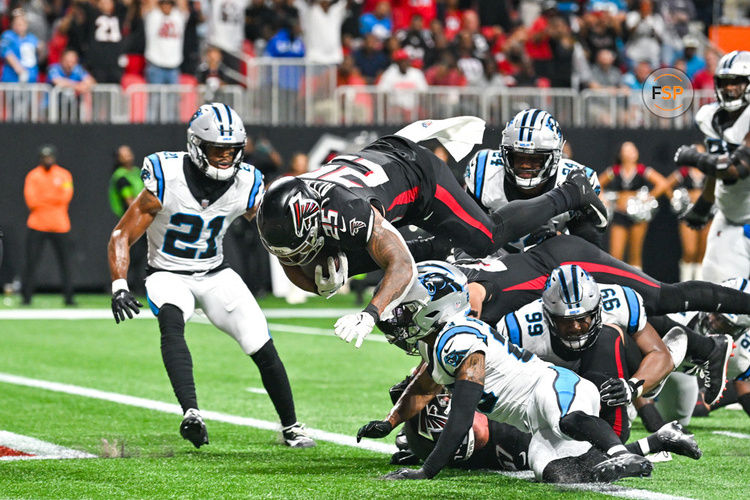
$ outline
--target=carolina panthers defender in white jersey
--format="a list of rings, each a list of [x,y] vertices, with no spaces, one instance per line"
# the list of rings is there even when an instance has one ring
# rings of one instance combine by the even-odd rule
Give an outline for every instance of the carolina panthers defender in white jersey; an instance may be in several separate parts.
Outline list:
[[[601,388],[603,404],[599,416],[609,423],[617,435],[626,442],[629,435],[630,421],[626,407],[644,393],[652,397],[657,393],[666,377],[684,359],[687,340],[681,330],[666,334],[663,341],[647,321],[642,298],[632,288],[616,285],[600,285],[578,265],[564,265],[552,270],[541,298],[502,318],[497,325],[498,332],[516,345],[535,354],[544,360],[570,369]],[[673,337],[683,341],[678,343]]]
[[[502,133],[500,150],[486,149],[478,151],[469,162],[464,175],[467,192],[487,211],[494,211],[517,199],[526,199],[536,197],[554,188],[564,182],[572,171],[583,170],[595,192],[600,194],[600,187],[597,175],[592,169],[569,159],[562,159],[563,137],[558,123],[549,113],[538,109],[528,109],[520,112],[508,123]],[[506,252],[517,253],[539,242],[541,237],[561,232],[576,234],[599,245],[599,231],[594,230],[592,222],[584,221],[581,212],[569,211],[553,217],[545,226],[545,233],[526,235],[503,246]]]
[[[750,51],[734,51],[723,56],[717,66],[714,78],[717,101],[701,107],[695,117],[696,124],[704,136],[708,153],[698,153],[694,148],[683,146],[675,154],[675,162],[679,165],[696,166],[709,175],[702,194],[684,217],[691,227],[701,228],[709,221],[714,201],[718,209],[712,223],[702,267],[703,278],[717,283],[736,276],[750,277],[750,176],[750,90]]]
[[[439,261],[427,261],[418,265],[418,286],[428,291],[429,299],[413,299],[420,294],[411,294],[394,311],[394,317],[378,325],[391,343],[420,354],[424,362],[416,376],[385,420],[369,422],[357,437],[384,437],[397,425],[414,416],[445,385],[452,393],[451,410],[443,432],[421,469],[402,469],[388,474],[385,479],[428,479],[434,477],[451,459],[472,424],[475,409],[487,415],[489,419],[510,424],[532,435],[528,450],[529,464],[538,479],[550,481],[610,481],[629,476],[648,476],[652,468],[648,461],[627,451],[609,425],[598,417],[600,394],[593,384],[565,368],[555,366],[512,344],[486,323],[466,317],[469,308],[466,278],[457,268]]]
[[[146,232],[148,240],[148,276],[146,280],[147,298],[150,308],[159,321],[162,357],[172,386],[184,413],[179,433],[197,447],[208,444],[208,435],[198,408],[190,353],[184,337],[185,322],[193,315],[197,300],[211,323],[235,339],[243,350],[257,365],[264,385],[280,417],[284,443],[293,447],[309,447],[315,444],[297,421],[292,394],[285,368],[270,337],[266,320],[254,297],[237,273],[228,267],[223,258],[223,239],[229,225],[240,216],[253,220],[264,190],[263,177],[258,169],[241,161],[246,140],[244,125],[238,114],[224,103],[212,103],[201,106],[191,118],[187,133],[187,152],[158,152],[145,157],[141,175],[145,187],[114,229],[109,242],[109,261],[112,280],[112,310],[117,323],[133,316],[142,306],[129,291],[126,279],[129,262],[129,247]]]

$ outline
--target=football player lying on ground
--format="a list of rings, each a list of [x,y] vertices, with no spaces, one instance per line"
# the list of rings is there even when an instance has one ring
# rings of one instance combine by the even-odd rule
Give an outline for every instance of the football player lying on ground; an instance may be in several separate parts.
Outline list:
[[[146,280],[147,300],[159,323],[162,358],[176,396],[184,413],[179,433],[197,447],[208,444],[208,434],[198,408],[191,356],[184,337],[185,322],[192,316],[197,300],[211,323],[232,337],[257,366],[264,386],[281,420],[283,443],[293,447],[308,447],[316,445],[297,421],[292,393],[285,368],[270,337],[265,317],[247,286],[223,259],[223,238],[231,222],[238,217],[253,218],[264,189],[261,172],[252,166],[241,162],[246,138],[244,126],[238,114],[228,106],[220,103],[202,105],[192,117],[187,132],[187,152],[157,152],[145,158],[142,172],[145,188],[127,210],[113,231],[108,245],[109,263],[112,280],[112,310],[117,323],[138,313],[142,305],[130,293],[126,279],[129,263],[129,248],[146,232],[148,241],[148,276]]]
[[[616,285],[598,285],[590,275],[577,265],[564,265],[552,270],[541,298],[503,317],[496,325],[497,331],[512,343],[536,355],[543,360],[569,369],[599,387],[602,405],[598,416],[609,423],[623,442],[627,442],[631,430],[627,408],[643,394],[652,397],[657,394],[667,376],[681,363],[685,355],[686,343],[685,333],[681,327],[676,327],[665,336],[663,341],[648,322],[640,295],[628,287]]]
[[[490,420],[483,413],[475,412],[473,423],[453,457],[449,461],[448,466],[463,469],[483,469],[513,471],[528,470],[528,452],[531,435],[508,424]],[[396,439],[397,452],[393,454],[390,461],[391,465],[417,465],[429,456],[440,436],[448,419],[451,397],[448,392],[441,392],[428,402],[418,414],[405,422]],[[632,453],[644,456],[650,453],[670,452],[696,459],[702,457],[702,452],[698,446],[693,435],[687,434],[677,422],[667,423],[651,435],[624,446]],[[390,422],[374,421],[359,429],[358,439],[364,437],[379,438],[391,432]],[[388,391],[394,406],[414,377],[411,374]],[[420,370],[421,364],[414,372]]]
[[[598,416],[600,393],[593,384],[565,368],[555,366],[512,344],[486,323],[466,316],[469,311],[466,277],[456,268],[443,262],[422,262],[418,267],[418,282],[403,301],[395,308],[393,318],[377,324],[391,342],[410,351],[417,350],[425,363],[385,421],[371,421],[359,435],[372,436],[368,429],[387,431],[417,415],[427,403],[447,385],[452,391],[452,407],[442,435],[420,469],[402,469],[386,474],[385,479],[429,479],[435,477],[450,461],[473,423],[474,413],[477,409],[493,420],[510,424],[533,435],[528,448],[529,466],[539,480],[555,482],[610,482],[625,477],[649,476],[653,466],[645,457],[628,452],[610,426]]]
[[[385,273],[378,291],[364,311],[342,317],[336,324],[334,333],[348,342],[355,338],[358,348],[378,320],[390,318],[392,308],[400,302],[416,279],[415,262],[403,239],[394,228],[411,224],[448,239],[471,255],[482,256],[492,253],[507,242],[529,233],[557,214],[578,208],[603,229],[606,225],[606,210],[583,172],[572,173],[562,185],[532,200],[517,200],[488,216],[460,186],[445,163],[427,149],[399,134],[378,139],[355,154],[338,156],[316,171],[294,178],[284,178],[272,184],[261,202],[258,212],[258,225],[263,245],[278,258],[290,279],[302,289],[325,296],[333,295],[344,283],[349,275],[347,268],[353,261],[351,252],[368,255]],[[462,117],[454,119],[433,121],[424,127],[428,136],[431,130],[466,138],[465,155],[469,152],[479,130],[484,131],[484,122],[476,118]]]
[[[710,404],[706,403],[707,398],[701,392],[696,399],[696,377],[688,378],[681,374],[666,385],[655,406],[658,410],[657,415],[663,414],[671,418],[687,418],[691,416],[707,416],[708,412],[738,402],[750,417],[750,316],[723,313],[690,312],[683,314],[672,314],[658,320],[664,323],[663,329],[677,325],[685,325],[706,336],[727,336],[734,340],[734,348],[728,363],[727,377],[730,381],[727,390],[719,401]],[[750,283],[745,278],[732,278],[722,283],[723,286],[746,293],[750,293]],[[682,368],[692,373],[691,365],[687,360]],[[651,427],[658,425],[664,420],[655,420]]]
[[[629,287],[641,296],[649,320],[669,313],[696,310],[746,314],[750,311],[750,295],[718,284],[700,281],[690,281],[672,284],[663,283],[611,256],[594,245],[576,236],[559,235],[548,239],[522,253],[508,255],[499,260],[490,258],[472,261],[460,261],[455,264],[468,276],[473,311],[481,319],[494,325],[504,316],[541,297],[545,284],[552,269],[565,264],[576,264],[602,284],[616,284]],[[684,327],[688,342],[687,352],[697,363],[706,363],[710,378],[707,382],[706,399],[713,402],[719,398],[725,387],[725,375],[732,346],[731,339],[723,336],[706,337]],[[416,241],[409,246],[421,255],[426,254],[419,248],[423,243]],[[660,336],[666,335],[670,328],[655,327]]]

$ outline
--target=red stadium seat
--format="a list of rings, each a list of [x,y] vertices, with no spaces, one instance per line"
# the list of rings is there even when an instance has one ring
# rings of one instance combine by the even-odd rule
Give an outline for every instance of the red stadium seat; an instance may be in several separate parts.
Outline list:
[[[189,121],[199,104],[199,98],[197,88],[198,82],[195,76],[187,74],[181,74],[179,78],[179,84],[184,85],[189,85],[193,87],[191,91],[186,93],[181,94],[180,98],[179,111],[180,120],[185,123]]]
[[[148,102],[148,95],[144,92],[136,92],[131,94],[131,100],[130,119],[132,123],[142,123],[146,121],[146,110]],[[134,84],[145,84],[146,82],[144,77],[138,74],[126,73],[122,76],[121,83],[123,90],[127,90],[128,87]]]

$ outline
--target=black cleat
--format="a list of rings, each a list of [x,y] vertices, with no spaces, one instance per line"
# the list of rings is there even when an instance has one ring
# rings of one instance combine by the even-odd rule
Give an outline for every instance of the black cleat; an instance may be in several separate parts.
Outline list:
[[[209,444],[207,429],[197,409],[189,409],[185,414],[184,418],[180,425],[180,433],[183,438],[189,441],[197,448],[205,444]]]
[[[306,448],[315,447],[316,443],[310,436],[305,428],[304,424],[296,423],[288,427],[282,429],[282,440],[284,444],[293,448]]]
[[[594,482],[601,482],[610,483],[626,477],[649,477],[653,469],[653,465],[647,458],[630,453],[623,453],[597,464],[592,471],[592,478]]]
[[[678,422],[674,421],[664,425],[655,433],[656,437],[662,445],[665,450],[680,455],[689,457],[697,461],[702,456],[702,452],[697,443],[693,435],[686,433],[683,427]]]
[[[708,357],[705,370],[705,401],[707,405],[711,406],[717,402],[726,388],[726,384],[728,364],[733,348],[733,342],[731,336],[727,335],[714,335],[715,346]]]

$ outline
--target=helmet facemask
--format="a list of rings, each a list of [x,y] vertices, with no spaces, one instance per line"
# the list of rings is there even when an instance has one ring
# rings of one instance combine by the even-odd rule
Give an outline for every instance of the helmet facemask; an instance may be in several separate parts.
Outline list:
[[[750,103],[750,80],[747,76],[741,75],[724,74],[722,75],[716,75],[714,79],[715,93],[720,106],[727,111],[737,111]]]
[[[732,317],[737,318],[737,315],[728,315],[720,313],[710,312],[701,312],[698,325],[698,331],[705,335],[714,334],[729,335],[736,341],[748,328],[748,326],[740,324],[732,320]]]
[[[502,155],[505,167],[506,177],[518,187],[521,189],[532,189],[540,185],[552,176],[553,166],[556,166],[560,159],[561,155],[561,151],[542,150],[512,146],[502,146]],[[522,168],[522,165],[530,165],[531,168]]]
[[[194,135],[190,135],[188,143],[189,153],[198,160],[193,162],[203,174],[212,179],[216,180],[225,181],[234,177],[238,170],[243,157],[245,143],[215,143],[204,141]],[[230,161],[225,164],[224,155],[219,151],[231,149],[232,153]],[[216,165],[211,164],[209,157],[218,157],[220,158]]]
[[[392,311],[392,317],[386,320],[382,320],[377,323],[378,327],[384,334],[389,343],[395,345],[411,355],[419,355],[416,345],[417,341],[430,333],[430,331],[424,332],[420,328],[416,323],[414,317],[425,305],[417,301],[399,304]]]
[[[581,313],[564,316],[560,316],[554,315],[545,307],[543,311],[551,332],[567,348],[572,351],[584,351],[594,344],[601,330],[602,326],[601,309],[599,302],[593,311],[585,311]],[[583,326],[580,331],[576,331],[577,326]]]

